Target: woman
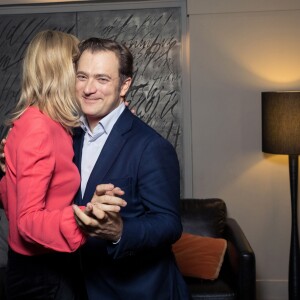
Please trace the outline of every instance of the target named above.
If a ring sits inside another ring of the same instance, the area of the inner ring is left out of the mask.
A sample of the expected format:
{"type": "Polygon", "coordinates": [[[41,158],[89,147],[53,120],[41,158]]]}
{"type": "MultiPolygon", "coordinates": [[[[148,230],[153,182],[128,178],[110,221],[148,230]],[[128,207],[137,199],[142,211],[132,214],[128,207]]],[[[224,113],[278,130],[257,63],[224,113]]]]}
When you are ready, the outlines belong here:
{"type": "Polygon", "coordinates": [[[5,147],[6,169],[6,175],[2,178],[0,187],[1,197],[9,222],[7,289],[8,299],[80,299],[81,289],[79,271],[70,253],[75,251],[85,243],[86,237],[77,225],[73,214],[72,201],[80,185],[80,175],[75,165],[72,161],[73,153],[71,129],[79,124],[80,111],[75,95],[75,76],[73,60],[78,53],[78,39],[72,35],[57,31],[47,30],[37,34],[28,46],[23,63],[23,70],[21,94],[17,107],[10,121],[12,126],[5,147]]]}

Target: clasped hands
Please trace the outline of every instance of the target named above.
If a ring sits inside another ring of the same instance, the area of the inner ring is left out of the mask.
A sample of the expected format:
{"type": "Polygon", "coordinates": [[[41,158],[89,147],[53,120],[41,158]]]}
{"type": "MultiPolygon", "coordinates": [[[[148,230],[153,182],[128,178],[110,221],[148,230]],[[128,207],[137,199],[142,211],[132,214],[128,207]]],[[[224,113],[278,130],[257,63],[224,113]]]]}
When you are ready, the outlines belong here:
{"type": "Polygon", "coordinates": [[[79,226],[87,235],[104,239],[116,242],[120,239],[123,227],[123,222],[119,212],[121,208],[126,206],[127,202],[117,196],[123,196],[125,192],[111,184],[101,184],[96,187],[94,195],[90,202],[86,206],[85,208],[80,208],[74,204],[73,207],[76,221],[79,226]]]}

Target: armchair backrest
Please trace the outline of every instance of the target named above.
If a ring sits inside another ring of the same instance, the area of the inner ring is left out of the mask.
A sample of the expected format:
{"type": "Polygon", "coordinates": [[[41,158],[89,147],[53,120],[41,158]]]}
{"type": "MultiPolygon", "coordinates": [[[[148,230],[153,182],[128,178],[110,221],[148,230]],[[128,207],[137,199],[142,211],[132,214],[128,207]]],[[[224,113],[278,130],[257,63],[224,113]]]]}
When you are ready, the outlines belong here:
{"type": "Polygon", "coordinates": [[[216,198],[204,199],[197,199],[181,199],[181,215],[183,227],[183,232],[219,238],[223,236],[225,226],[227,217],[227,210],[225,202],[221,199],[216,198]]]}

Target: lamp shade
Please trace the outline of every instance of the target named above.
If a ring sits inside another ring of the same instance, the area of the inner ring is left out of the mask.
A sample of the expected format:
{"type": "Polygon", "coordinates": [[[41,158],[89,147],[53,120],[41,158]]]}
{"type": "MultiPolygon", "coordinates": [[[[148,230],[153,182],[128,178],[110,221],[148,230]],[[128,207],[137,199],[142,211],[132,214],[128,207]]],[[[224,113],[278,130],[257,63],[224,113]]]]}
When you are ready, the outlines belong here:
{"type": "Polygon", "coordinates": [[[262,152],[277,154],[300,155],[300,91],[286,91],[282,92],[262,92],[262,152]]]}

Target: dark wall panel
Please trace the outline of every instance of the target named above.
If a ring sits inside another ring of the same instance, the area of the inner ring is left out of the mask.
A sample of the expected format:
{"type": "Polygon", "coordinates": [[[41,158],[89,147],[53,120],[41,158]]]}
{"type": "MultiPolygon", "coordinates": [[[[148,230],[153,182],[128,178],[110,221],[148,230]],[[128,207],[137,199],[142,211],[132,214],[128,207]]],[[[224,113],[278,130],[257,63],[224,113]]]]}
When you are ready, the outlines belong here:
{"type": "Polygon", "coordinates": [[[182,119],[181,78],[181,10],[177,7],[172,8],[131,9],[57,13],[40,13],[17,15],[0,15],[0,137],[4,136],[6,129],[4,125],[4,121],[9,113],[15,106],[19,96],[21,63],[27,45],[36,33],[44,29],[56,29],[75,34],[81,39],[96,36],[113,39],[126,44],[133,53],[135,60],[135,70],[133,84],[127,98],[130,103],[130,107],[135,107],[137,115],[171,142],[177,151],[180,161],[182,161],[182,119]]]}

